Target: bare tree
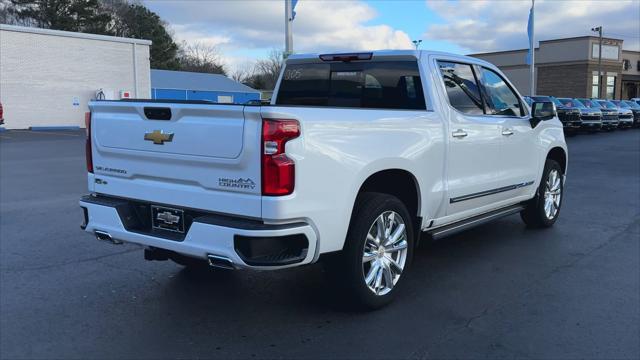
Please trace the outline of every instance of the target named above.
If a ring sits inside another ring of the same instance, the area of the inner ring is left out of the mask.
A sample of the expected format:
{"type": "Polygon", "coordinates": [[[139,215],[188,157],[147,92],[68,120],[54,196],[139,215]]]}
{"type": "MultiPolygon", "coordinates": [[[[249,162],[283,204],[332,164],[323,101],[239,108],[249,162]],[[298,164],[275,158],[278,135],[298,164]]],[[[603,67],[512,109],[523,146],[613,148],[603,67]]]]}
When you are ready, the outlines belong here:
{"type": "Polygon", "coordinates": [[[201,42],[187,43],[183,41],[179,56],[180,66],[181,70],[195,72],[222,74],[226,75],[226,71],[217,47],[201,42]]]}
{"type": "Polygon", "coordinates": [[[255,73],[255,64],[250,63],[246,62],[236,66],[235,70],[231,74],[231,79],[244,84],[248,84],[255,73]]]}
{"type": "Polygon", "coordinates": [[[253,87],[268,90],[273,90],[283,65],[284,57],[284,51],[273,48],[266,59],[261,59],[256,62],[255,71],[255,85],[261,85],[253,87]]]}

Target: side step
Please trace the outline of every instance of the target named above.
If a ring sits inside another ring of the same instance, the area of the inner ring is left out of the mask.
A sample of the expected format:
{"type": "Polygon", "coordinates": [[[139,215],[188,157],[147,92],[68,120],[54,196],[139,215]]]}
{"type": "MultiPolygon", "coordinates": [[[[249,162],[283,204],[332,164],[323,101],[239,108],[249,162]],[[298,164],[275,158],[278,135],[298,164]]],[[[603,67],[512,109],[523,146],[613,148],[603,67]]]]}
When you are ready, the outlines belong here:
{"type": "Polygon", "coordinates": [[[438,240],[443,238],[471,228],[497,219],[503,217],[517,213],[523,210],[524,206],[520,204],[515,205],[500,209],[484,214],[479,215],[431,230],[427,230],[425,233],[430,236],[435,240],[438,240]]]}

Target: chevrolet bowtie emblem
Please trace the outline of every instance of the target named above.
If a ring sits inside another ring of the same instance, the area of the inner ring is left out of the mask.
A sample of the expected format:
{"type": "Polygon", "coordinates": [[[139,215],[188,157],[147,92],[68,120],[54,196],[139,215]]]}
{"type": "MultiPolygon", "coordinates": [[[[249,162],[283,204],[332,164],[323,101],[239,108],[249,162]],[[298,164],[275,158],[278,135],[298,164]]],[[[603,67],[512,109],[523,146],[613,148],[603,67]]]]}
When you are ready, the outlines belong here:
{"type": "Polygon", "coordinates": [[[180,219],[180,217],[172,214],[171,212],[165,211],[167,212],[159,213],[157,215],[157,220],[162,221],[166,224],[171,225],[178,223],[180,219]]]}
{"type": "Polygon", "coordinates": [[[173,138],[174,134],[172,133],[164,133],[163,131],[159,130],[154,130],[153,132],[149,132],[144,134],[144,140],[153,141],[153,143],[159,145],[163,145],[165,141],[166,142],[171,142],[173,138]]]}

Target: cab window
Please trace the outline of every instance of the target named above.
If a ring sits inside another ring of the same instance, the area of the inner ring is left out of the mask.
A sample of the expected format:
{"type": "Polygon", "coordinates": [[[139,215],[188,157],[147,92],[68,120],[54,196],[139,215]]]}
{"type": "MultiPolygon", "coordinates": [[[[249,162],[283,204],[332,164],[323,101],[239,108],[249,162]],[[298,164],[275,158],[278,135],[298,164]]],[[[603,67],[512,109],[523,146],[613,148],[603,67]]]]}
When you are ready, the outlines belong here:
{"type": "Polygon", "coordinates": [[[487,115],[520,116],[524,116],[524,109],[517,95],[505,81],[502,77],[492,70],[482,67],[480,71],[480,81],[487,106],[487,115]]]}
{"type": "Polygon", "coordinates": [[[474,72],[471,65],[445,61],[438,61],[438,65],[442,76],[449,101],[452,107],[463,113],[473,115],[480,115],[484,114],[484,109],[482,101],[474,72]]]}

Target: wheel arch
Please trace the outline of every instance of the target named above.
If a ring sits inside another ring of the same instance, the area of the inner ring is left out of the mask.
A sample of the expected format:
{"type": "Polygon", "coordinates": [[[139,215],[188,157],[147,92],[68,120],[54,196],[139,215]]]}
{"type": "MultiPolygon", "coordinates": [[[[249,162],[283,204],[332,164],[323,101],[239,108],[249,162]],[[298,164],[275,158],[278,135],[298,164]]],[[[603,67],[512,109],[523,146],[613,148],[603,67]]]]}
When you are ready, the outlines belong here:
{"type": "Polygon", "coordinates": [[[547,155],[546,159],[550,159],[554,160],[560,164],[562,171],[563,174],[566,174],[567,170],[567,157],[566,150],[561,147],[558,146],[551,148],[547,155]]]}
{"type": "Polygon", "coordinates": [[[400,201],[404,203],[412,217],[413,227],[416,240],[415,245],[419,242],[422,219],[420,215],[421,207],[421,196],[419,184],[414,174],[406,169],[394,168],[375,171],[371,174],[363,181],[358,190],[352,206],[350,224],[353,219],[356,209],[356,204],[359,198],[360,194],[367,192],[375,192],[387,194],[397,197],[400,201]]]}

